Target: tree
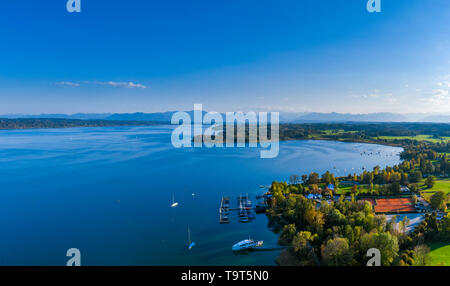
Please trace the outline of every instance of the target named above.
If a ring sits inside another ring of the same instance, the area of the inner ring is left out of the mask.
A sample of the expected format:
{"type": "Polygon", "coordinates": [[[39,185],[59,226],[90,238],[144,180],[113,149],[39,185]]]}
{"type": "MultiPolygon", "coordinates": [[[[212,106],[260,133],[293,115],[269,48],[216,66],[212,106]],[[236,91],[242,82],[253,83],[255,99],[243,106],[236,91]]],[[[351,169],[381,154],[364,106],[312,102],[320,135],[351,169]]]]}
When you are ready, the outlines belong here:
{"type": "Polygon", "coordinates": [[[447,198],[444,192],[442,191],[437,191],[432,195],[430,199],[430,203],[433,208],[437,210],[443,210],[443,212],[446,208],[446,204],[447,198]]]}
{"type": "Polygon", "coordinates": [[[322,175],[322,182],[326,184],[327,185],[332,183],[334,178],[334,176],[328,171],[322,175]]]}
{"type": "Polygon", "coordinates": [[[298,184],[299,182],[299,176],[295,174],[293,174],[292,176],[291,174],[289,181],[291,185],[294,184],[298,184]]]}
{"type": "Polygon", "coordinates": [[[425,182],[425,183],[427,186],[427,187],[431,189],[435,185],[436,177],[432,176],[428,176],[425,182]]]}
{"type": "Polygon", "coordinates": [[[405,234],[407,231],[408,225],[409,227],[410,222],[409,218],[406,216],[405,216],[402,221],[400,221],[398,225],[398,229],[400,233],[405,234]]]}
{"type": "Polygon", "coordinates": [[[310,244],[312,242],[316,239],[317,239],[317,234],[313,235],[309,232],[305,231],[301,231],[296,234],[293,239],[292,243],[293,249],[302,262],[303,265],[314,265],[315,256],[314,251],[310,244]]]}
{"type": "Polygon", "coordinates": [[[310,246],[309,243],[314,240],[317,236],[318,235],[312,235],[312,233],[307,231],[302,231],[297,233],[294,237],[292,241],[292,245],[294,249],[294,250],[297,254],[302,256],[308,254],[310,250],[310,246]]]}
{"type": "Polygon", "coordinates": [[[399,248],[398,243],[398,239],[389,232],[385,232],[381,233],[374,233],[366,234],[361,237],[360,245],[362,253],[366,253],[368,249],[373,248],[379,249],[381,254],[381,265],[386,266],[391,265],[394,260],[398,255],[399,248]]]}
{"type": "Polygon", "coordinates": [[[300,176],[302,177],[302,182],[305,183],[307,182],[308,177],[309,176],[305,175],[300,176]]]}
{"type": "Polygon", "coordinates": [[[400,194],[401,190],[401,187],[399,183],[395,182],[396,183],[392,183],[390,187],[390,192],[393,194],[400,194]]]}
{"type": "Polygon", "coordinates": [[[314,194],[317,194],[319,191],[319,186],[316,184],[313,184],[309,185],[309,191],[314,194]]]}
{"type": "Polygon", "coordinates": [[[422,172],[418,171],[417,171],[415,172],[414,172],[411,178],[411,181],[415,183],[417,183],[422,180],[423,176],[422,178],[422,172]]]}
{"type": "Polygon", "coordinates": [[[407,173],[403,173],[402,171],[401,176],[400,184],[403,185],[407,185],[409,182],[408,178],[408,174],[407,173]]]}
{"type": "Polygon", "coordinates": [[[340,225],[346,223],[346,218],[337,208],[333,208],[327,216],[327,220],[329,224],[334,225],[340,225]]]}
{"type": "Polygon", "coordinates": [[[319,175],[319,174],[314,172],[310,174],[308,180],[307,179],[307,184],[311,185],[312,184],[318,184],[320,182],[319,175]]]}
{"type": "Polygon", "coordinates": [[[422,244],[424,245],[419,245],[414,248],[415,255],[414,256],[415,259],[413,260],[415,261],[413,265],[416,266],[426,266],[430,265],[431,259],[431,258],[429,254],[430,252],[430,248],[426,245],[422,244]]]}
{"type": "Polygon", "coordinates": [[[309,230],[316,234],[321,232],[322,231],[324,222],[323,215],[320,211],[316,211],[315,209],[308,209],[304,214],[304,218],[306,222],[308,225],[308,230],[309,230]]]}
{"type": "Polygon", "coordinates": [[[352,263],[352,258],[353,260],[352,254],[350,250],[349,244],[347,239],[338,237],[337,238],[328,240],[321,248],[322,257],[325,264],[329,266],[350,266],[352,263]]]}
{"type": "Polygon", "coordinates": [[[292,241],[297,231],[295,225],[296,224],[290,224],[284,226],[282,231],[279,237],[278,243],[281,245],[289,245],[292,241]]]}
{"type": "Polygon", "coordinates": [[[414,204],[414,205],[417,204],[418,200],[417,196],[415,195],[414,195],[411,197],[414,204]]]}
{"type": "Polygon", "coordinates": [[[402,252],[400,256],[398,257],[399,261],[396,264],[396,266],[413,266],[415,262],[414,260],[415,256],[415,252],[412,250],[407,250],[403,252],[402,252]]]}
{"type": "Polygon", "coordinates": [[[355,183],[352,187],[351,192],[353,195],[356,195],[358,191],[358,187],[355,183]]]}
{"type": "Polygon", "coordinates": [[[419,188],[417,184],[411,184],[410,183],[409,188],[412,193],[417,193],[419,192],[419,188]]]}

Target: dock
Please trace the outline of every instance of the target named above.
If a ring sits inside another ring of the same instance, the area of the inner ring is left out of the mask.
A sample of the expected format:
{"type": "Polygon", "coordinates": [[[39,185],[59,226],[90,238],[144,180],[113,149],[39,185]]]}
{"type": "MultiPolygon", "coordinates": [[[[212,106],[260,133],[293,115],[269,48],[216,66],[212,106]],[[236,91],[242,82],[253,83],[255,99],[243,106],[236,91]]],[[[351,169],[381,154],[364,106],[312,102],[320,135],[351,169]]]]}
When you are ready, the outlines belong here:
{"type": "Polygon", "coordinates": [[[230,222],[229,217],[229,209],[230,211],[229,205],[230,199],[226,197],[222,197],[219,212],[219,220],[220,224],[225,224],[230,222]]]}
{"type": "Polygon", "coordinates": [[[241,223],[248,223],[255,219],[256,219],[255,213],[264,213],[267,207],[264,202],[260,202],[253,208],[252,203],[248,195],[240,195],[237,199],[237,203],[236,207],[230,208],[230,198],[226,197],[222,197],[221,200],[219,210],[219,223],[222,224],[230,223],[230,212],[235,211],[238,215],[238,221],[241,223]]]}
{"type": "Polygon", "coordinates": [[[286,248],[286,246],[263,246],[259,247],[251,247],[250,250],[253,251],[271,251],[282,250],[286,248]]]}

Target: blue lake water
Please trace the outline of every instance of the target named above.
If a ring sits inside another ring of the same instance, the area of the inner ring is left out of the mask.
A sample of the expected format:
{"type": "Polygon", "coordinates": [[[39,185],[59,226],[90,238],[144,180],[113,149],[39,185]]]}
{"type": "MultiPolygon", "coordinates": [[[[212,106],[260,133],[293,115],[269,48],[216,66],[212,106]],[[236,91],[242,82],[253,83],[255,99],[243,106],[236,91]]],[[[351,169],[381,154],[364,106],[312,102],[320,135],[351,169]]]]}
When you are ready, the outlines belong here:
{"type": "Polygon", "coordinates": [[[386,166],[399,163],[399,148],[378,145],[324,141],[299,141],[281,142],[279,156],[274,159],[261,159],[259,149],[241,148],[208,149],[204,148],[175,149],[170,142],[171,126],[149,127],[83,128],[0,131],[0,261],[0,265],[66,265],[66,251],[70,248],[80,248],[82,265],[273,265],[278,252],[254,252],[243,256],[231,253],[232,244],[248,237],[264,241],[265,245],[275,245],[278,237],[267,229],[267,218],[259,214],[252,223],[238,224],[236,215],[231,215],[231,224],[223,225],[218,224],[218,209],[222,195],[231,196],[233,206],[239,194],[249,194],[252,198],[264,192],[259,185],[269,185],[273,180],[286,181],[291,174],[304,174],[314,171],[321,174],[328,170],[342,175],[361,171],[362,167],[386,166]],[[196,242],[195,248],[189,251],[187,231],[190,226],[192,240],[196,242]],[[180,207],[170,208],[173,193],[180,207]]]}

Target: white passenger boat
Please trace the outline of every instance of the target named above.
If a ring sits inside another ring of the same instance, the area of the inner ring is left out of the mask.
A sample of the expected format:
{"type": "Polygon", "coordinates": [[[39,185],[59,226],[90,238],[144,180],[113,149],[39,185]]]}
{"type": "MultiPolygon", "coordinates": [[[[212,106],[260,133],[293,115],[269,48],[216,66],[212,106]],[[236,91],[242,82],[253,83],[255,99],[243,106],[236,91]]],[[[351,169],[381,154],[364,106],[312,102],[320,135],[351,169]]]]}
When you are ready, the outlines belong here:
{"type": "Polygon", "coordinates": [[[249,250],[258,247],[262,247],[263,245],[263,241],[254,241],[254,240],[249,238],[249,239],[244,240],[237,243],[232,246],[232,250],[235,251],[240,251],[249,250]]]}

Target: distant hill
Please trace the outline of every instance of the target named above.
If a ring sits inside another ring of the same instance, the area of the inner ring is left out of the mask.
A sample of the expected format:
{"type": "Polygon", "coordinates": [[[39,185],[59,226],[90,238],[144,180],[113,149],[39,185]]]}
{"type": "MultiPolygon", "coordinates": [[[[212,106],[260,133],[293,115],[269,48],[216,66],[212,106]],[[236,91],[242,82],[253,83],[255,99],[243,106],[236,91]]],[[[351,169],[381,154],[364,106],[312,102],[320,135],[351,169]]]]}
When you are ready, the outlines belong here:
{"type": "MultiPolygon", "coordinates": [[[[310,113],[302,112],[280,112],[280,123],[328,123],[351,122],[423,122],[450,123],[450,115],[424,114],[413,114],[379,113],[361,114],[339,113],[320,113],[314,112],[310,113]]],[[[87,120],[100,120],[123,121],[145,121],[165,123],[169,123],[173,115],[176,111],[166,111],[168,112],[145,113],[141,112],[133,113],[92,113],[62,114],[51,114],[29,115],[18,114],[0,115],[0,118],[15,119],[23,118],[38,119],[64,119],[87,120]]],[[[185,111],[190,115],[193,121],[193,111],[185,111]]],[[[224,121],[226,115],[222,114],[224,121]]],[[[203,115],[207,112],[203,110],[203,115]]]]}
{"type": "Polygon", "coordinates": [[[446,123],[450,123],[450,115],[436,115],[434,116],[429,116],[422,119],[421,121],[425,122],[429,122],[446,123]]]}
{"type": "Polygon", "coordinates": [[[159,122],[143,121],[132,121],[94,120],[65,119],[57,118],[26,118],[4,119],[0,119],[0,130],[25,129],[48,128],[62,128],[85,127],[106,127],[129,126],[145,126],[161,124],[159,122]]]}
{"type": "Polygon", "coordinates": [[[406,122],[411,121],[405,116],[400,114],[388,113],[357,114],[328,113],[312,113],[301,116],[291,122],[297,123],[316,122],[406,122]]]}
{"type": "Polygon", "coordinates": [[[44,119],[42,118],[51,119],[67,119],[88,120],[95,120],[104,119],[112,114],[108,113],[77,113],[75,114],[40,114],[36,115],[16,114],[0,115],[0,118],[17,119],[23,118],[38,119],[44,119]]]}
{"type": "Polygon", "coordinates": [[[280,112],[279,117],[280,122],[285,123],[286,123],[292,122],[303,116],[310,114],[309,112],[280,112]]]}
{"type": "MultiPolygon", "coordinates": [[[[165,123],[171,122],[171,121],[173,114],[177,111],[167,111],[169,112],[151,113],[133,113],[113,114],[105,118],[107,120],[114,120],[119,121],[123,120],[132,121],[142,121],[163,122],[167,122],[165,123]]],[[[192,120],[194,120],[194,111],[186,111],[191,117],[192,120]]],[[[203,116],[206,112],[207,111],[203,111],[203,116]]]]}
{"type": "Polygon", "coordinates": [[[113,114],[105,118],[107,120],[116,120],[120,121],[124,120],[145,121],[155,121],[166,122],[170,122],[173,114],[174,112],[170,111],[169,112],[155,113],[133,113],[113,114]]]}

